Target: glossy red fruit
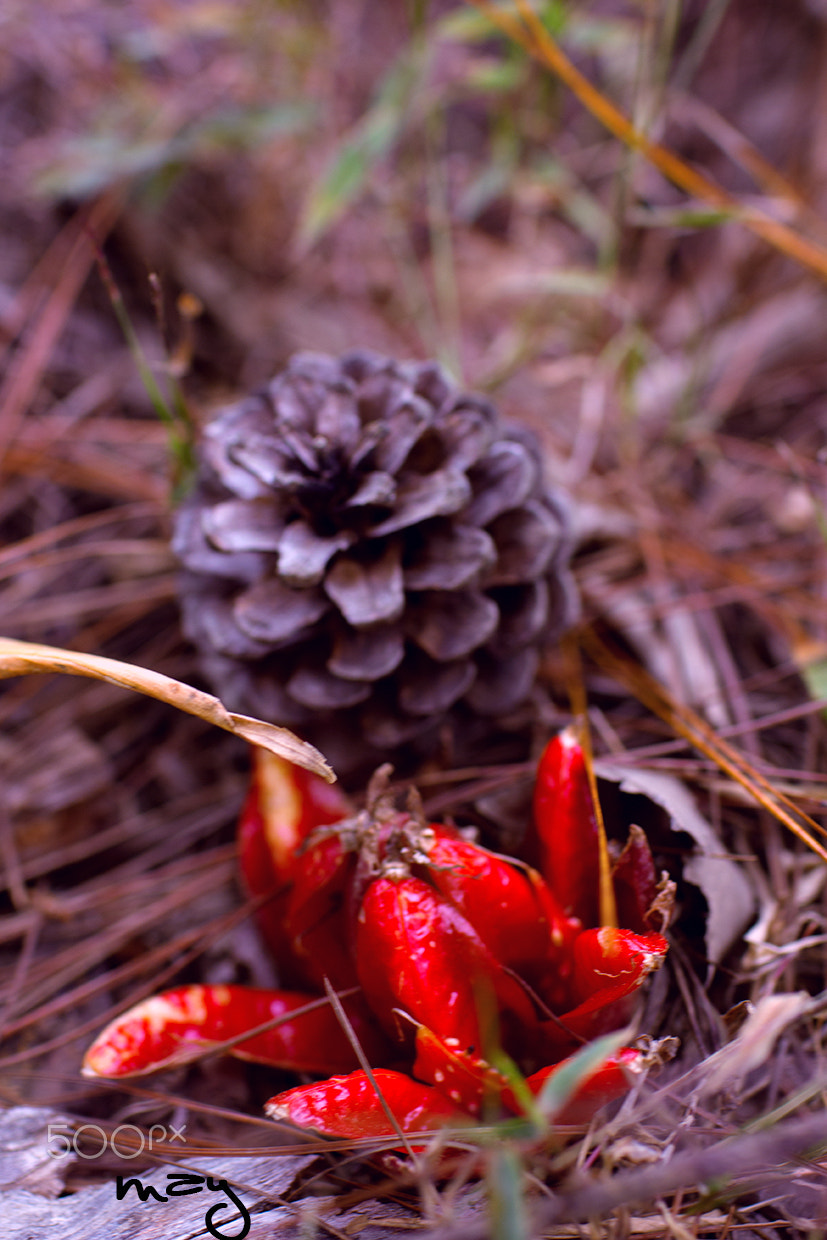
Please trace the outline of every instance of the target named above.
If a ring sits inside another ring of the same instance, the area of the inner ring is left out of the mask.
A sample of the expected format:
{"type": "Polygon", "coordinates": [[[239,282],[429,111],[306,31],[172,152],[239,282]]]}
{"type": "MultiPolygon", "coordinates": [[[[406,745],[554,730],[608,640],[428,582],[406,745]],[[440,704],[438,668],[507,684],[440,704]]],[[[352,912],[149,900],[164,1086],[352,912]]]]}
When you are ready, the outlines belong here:
{"type": "Polygon", "coordinates": [[[355,852],[348,849],[337,834],[323,835],[307,843],[295,861],[292,889],[287,899],[283,925],[290,942],[290,949],[301,962],[305,974],[322,991],[326,977],[336,989],[346,989],[359,984],[351,948],[348,897],[357,862],[355,852]]]}
{"type": "MultiPolygon", "coordinates": [[[[315,1073],[348,1070],[359,1062],[331,1007],[327,1003],[309,1011],[299,1011],[318,998],[311,994],[234,986],[191,985],[169,990],[137,1004],[105,1028],[85,1054],[83,1074],[110,1077],[133,1076],[193,1061],[222,1043],[279,1016],[290,1018],[269,1030],[239,1042],[226,1053],[282,1068],[315,1073]]],[[[380,1063],[388,1052],[387,1044],[359,1002],[345,1001],[345,1009],[368,1058],[380,1063]]]]}
{"type": "MultiPolygon", "coordinates": [[[[476,1119],[492,1121],[505,1114],[522,1115],[527,1110],[506,1077],[483,1060],[451,1049],[432,1031],[422,1026],[417,1030],[414,1076],[433,1085],[451,1101],[476,1119]]],[[[600,1107],[623,1096],[628,1090],[645,1056],[634,1048],[624,1048],[607,1058],[595,1069],[580,1081],[561,1109],[549,1117],[557,1124],[583,1124],[589,1122],[600,1107]]],[[[530,1093],[537,1096],[549,1080],[568,1067],[568,1059],[547,1066],[527,1077],[525,1083],[530,1093]]]]}
{"type": "Polygon", "coordinates": [[[612,868],[612,877],[617,905],[618,921],[621,926],[643,934],[654,927],[649,924],[648,915],[656,899],[658,878],[653,858],[646,836],[640,827],[632,825],[626,845],[612,868]]]}
{"type": "Polygon", "coordinates": [[[306,971],[292,950],[291,937],[285,925],[288,891],[293,878],[300,846],[315,828],[339,821],[349,812],[349,802],[337,787],[267,751],[257,747],[251,749],[252,761],[251,784],[238,825],[239,862],[246,891],[253,897],[269,897],[256,914],[259,928],[280,968],[281,981],[296,985],[308,981],[306,971]]]}
{"type": "Polygon", "coordinates": [[[433,1086],[451,1102],[474,1118],[494,1119],[501,1113],[503,1096],[508,1086],[507,1079],[481,1057],[449,1046],[445,1040],[421,1024],[416,1031],[416,1057],[413,1069],[414,1076],[433,1086]]]}
{"type": "MultiPolygon", "coordinates": [[[[265,1105],[266,1113],[275,1120],[288,1120],[301,1126],[314,1129],[328,1136],[346,1138],[394,1138],[398,1132],[389,1119],[367,1074],[362,1070],[288,1090],[273,1097],[265,1105]]],[[[399,1128],[406,1134],[433,1130],[448,1125],[459,1127],[468,1122],[467,1116],[434,1088],[416,1081],[404,1073],[386,1069],[376,1069],[372,1075],[399,1128]]]]}
{"type": "Polygon", "coordinates": [[[288,886],[288,880],[277,872],[267,841],[257,788],[254,780],[249,789],[237,828],[237,841],[241,874],[245,891],[253,898],[266,897],[266,901],[256,911],[256,920],[261,934],[274,958],[281,963],[282,979],[293,984],[301,978],[300,966],[293,960],[289,939],[284,926],[288,886]]]}
{"type": "Polygon", "coordinates": [[[329,784],[320,777],[256,746],[252,751],[251,797],[261,819],[261,827],[273,870],[278,880],[282,881],[291,877],[301,845],[316,828],[340,821],[351,812],[350,803],[338,786],[329,784]]]}
{"type": "Polygon", "coordinates": [[[502,968],[465,917],[425,881],[407,874],[398,877],[378,876],[367,887],[357,919],[355,954],[359,978],[367,1001],[389,1033],[399,1035],[393,1009],[400,1008],[418,1023],[437,1030],[450,1046],[479,1053],[485,1040],[483,1025],[497,1004],[532,1019],[532,1008],[518,984],[502,968]]]}
{"type": "Polygon", "coordinates": [[[581,1003],[594,1001],[596,996],[607,990],[620,997],[637,989],[651,972],[659,967],[668,949],[668,942],[659,934],[637,934],[629,930],[605,927],[583,932],[575,941],[573,947],[573,985],[575,994],[581,1003]]]}
{"type": "MultiPolygon", "coordinates": [[[[560,1110],[551,1117],[555,1124],[587,1125],[602,1106],[623,1097],[627,1093],[645,1058],[641,1052],[633,1048],[623,1048],[614,1054],[607,1057],[599,1067],[582,1080],[560,1110]]],[[[526,1084],[533,1095],[539,1095],[546,1083],[569,1065],[567,1060],[546,1067],[526,1078],[526,1084]]]]}
{"type": "Polygon", "coordinates": [[[569,726],[548,743],[539,761],[533,801],[534,825],[539,842],[542,872],[556,899],[566,915],[578,918],[584,927],[595,927],[599,921],[599,837],[594,805],[589,784],[583,750],[575,728],[569,726]]]}
{"type": "MultiPolygon", "coordinates": [[[[668,949],[668,942],[659,934],[641,935],[608,926],[583,932],[574,943],[572,985],[576,1006],[559,1017],[560,1024],[580,1039],[590,1039],[621,1027],[629,1018],[633,1010],[635,993],[649,975],[661,965],[668,949]]],[[[553,1040],[559,1040],[559,1032],[546,1024],[553,1040]]]]}
{"type": "MultiPolygon", "coordinates": [[[[531,981],[542,975],[552,962],[559,959],[571,934],[571,925],[539,873],[520,863],[490,851],[464,838],[454,827],[431,823],[424,833],[423,849],[428,857],[427,878],[439,892],[452,902],[477,931],[481,939],[499,962],[531,981]]],[[[579,923],[574,923],[575,932],[580,929],[579,923]]]]}

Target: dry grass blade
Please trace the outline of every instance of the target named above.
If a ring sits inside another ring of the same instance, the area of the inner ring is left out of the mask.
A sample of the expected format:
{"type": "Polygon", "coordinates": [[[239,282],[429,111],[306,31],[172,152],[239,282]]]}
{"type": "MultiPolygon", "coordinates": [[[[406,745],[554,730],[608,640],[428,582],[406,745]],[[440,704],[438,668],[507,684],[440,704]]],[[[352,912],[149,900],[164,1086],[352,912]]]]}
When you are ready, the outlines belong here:
{"type": "Polygon", "coordinates": [[[338,1020],[368,1079],[387,1118],[402,1142],[409,1157],[415,1161],[415,1155],[406,1136],[377,1083],[370,1064],[359,1042],[354,1029],[342,1005],[340,998],[326,976],[324,980],[326,996],[332,1007],[338,1020]]]}
{"type": "Polygon", "coordinates": [[[746,206],[662,145],[651,141],[575,67],[545,28],[526,0],[515,0],[524,26],[508,13],[484,0],[470,0],[493,24],[558,76],[595,118],[629,148],[638,151],[671,182],[687,193],[731,217],[775,248],[827,280],[827,250],[756,208],[746,206]]]}
{"type": "Polygon", "coordinates": [[[332,782],[336,779],[333,771],[320,753],[288,730],[257,719],[229,712],[217,698],[162,674],[116,660],[7,638],[0,638],[0,678],[43,672],[58,672],[101,680],[150,696],[195,716],[311,771],[332,782]]]}
{"type": "Polygon", "coordinates": [[[9,366],[0,390],[0,465],[4,459],[23,421],[26,408],[33,398],[57,339],[62,331],[91,265],[94,253],[89,236],[105,237],[121,210],[118,195],[107,195],[90,206],[80,209],[78,226],[72,225],[73,239],[63,264],[58,283],[33,322],[26,349],[9,366]]]}
{"type": "Polygon", "coordinates": [[[585,629],[581,635],[584,646],[601,666],[615,676],[645,705],[666,722],[682,737],[702,752],[748,792],[761,805],[827,863],[827,847],[812,836],[812,832],[824,835],[824,829],[777,788],[736,749],[727,742],[696,713],[673,699],[662,685],[640,667],[613,652],[592,629],[585,629]]]}

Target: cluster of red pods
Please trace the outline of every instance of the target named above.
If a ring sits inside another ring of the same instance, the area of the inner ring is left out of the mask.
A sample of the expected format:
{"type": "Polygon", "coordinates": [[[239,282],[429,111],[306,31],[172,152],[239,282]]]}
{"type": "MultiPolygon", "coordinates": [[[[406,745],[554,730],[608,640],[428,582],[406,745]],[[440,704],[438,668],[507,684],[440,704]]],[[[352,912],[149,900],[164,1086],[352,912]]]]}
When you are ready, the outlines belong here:
{"type": "MultiPolygon", "coordinates": [[[[259,925],[278,962],[281,980],[292,989],[268,990],[229,985],[189,985],[166,991],[133,1007],[105,1029],[85,1055],[84,1072],[119,1078],[169,1067],[221,1048],[241,1057],[314,1075],[338,1074],[282,1092],[267,1102],[267,1113],[336,1137],[387,1137],[521,1114],[582,1045],[629,1022],[639,986],[666,954],[660,886],[646,838],[637,827],[604,876],[620,926],[601,924],[601,840],[579,736],[571,727],[549,742],[538,765],[532,822],[521,850],[532,863],[488,851],[453,826],[426,823],[415,796],[401,812],[376,779],[365,810],[354,815],[344,795],[315,776],[257,749],[253,782],[240,824],[240,863],[249,892],[261,898],[259,925]],[[344,997],[331,1003],[331,989],[344,997]]],[[[554,1119],[563,1123],[585,1123],[600,1105],[625,1093],[643,1061],[643,1053],[627,1046],[602,1056],[579,1076],[554,1119]]]]}

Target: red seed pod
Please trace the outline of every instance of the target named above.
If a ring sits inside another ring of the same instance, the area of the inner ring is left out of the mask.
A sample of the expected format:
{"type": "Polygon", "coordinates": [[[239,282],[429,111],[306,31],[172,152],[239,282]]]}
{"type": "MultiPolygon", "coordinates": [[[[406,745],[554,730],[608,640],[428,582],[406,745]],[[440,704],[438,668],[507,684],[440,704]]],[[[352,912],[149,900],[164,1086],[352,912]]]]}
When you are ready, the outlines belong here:
{"type": "Polygon", "coordinates": [[[413,1069],[414,1076],[438,1089],[448,1100],[474,1117],[494,1118],[501,1112],[503,1096],[508,1089],[507,1079],[482,1058],[448,1046],[445,1040],[423,1025],[419,1025],[416,1035],[416,1057],[413,1069]]]}
{"type": "Polygon", "coordinates": [[[256,912],[256,919],[260,932],[272,955],[279,963],[281,979],[289,984],[300,984],[305,980],[302,967],[294,957],[290,940],[284,925],[288,888],[286,881],[278,878],[266,840],[256,789],[252,786],[247,796],[237,828],[237,840],[241,873],[245,891],[252,897],[268,897],[256,912]]]}
{"type": "MultiPolygon", "coordinates": [[[[622,1048],[618,1052],[609,1056],[590,1074],[580,1082],[561,1110],[552,1117],[554,1123],[579,1125],[588,1124],[600,1107],[625,1095],[631,1086],[644,1061],[644,1054],[633,1048],[622,1048]]],[[[533,1094],[538,1095],[547,1081],[567,1066],[565,1061],[545,1067],[527,1078],[526,1083],[533,1094]]]]}
{"type": "Polygon", "coordinates": [[[542,873],[565,914],[578,918],[586,928],[599,923],[599,842],[597,822],[582,748],[575,729],[570,726],[549,742],[540,758],[534,792],[534,824],[540,847],[542,873]]]}
{"type": "Polygon", "coordinates": [[[635,993],[651,972],[660,967],[668,948],[668,942],[659,934],[639,935],[629,931],[606,927],[583,932],[574,943],[572,983],[575,998],[580,1000],[577,1006],[560,1017],[560,1023],[578,1037],[590,1039],[620,1027],[628,1020],[634,1007],[635,993]]]}
{"type": "Polygon", "coordinates": [[[418,1023],[434,1029],[450,1044],[465,1050],[480,1049],[483,1043],[483,1022],[495,1017],[496,1002],[530,1020],[534,1013],[521,988],[493,957],[467,919],[424,880],[405,874],[399,877],[379,876],[368,884],[357,919],[355,950],[359,978],[368,1002],[389,1034],[399,1036],[393,1009],[400,1008],[418,1023]],[[493,1011],[483,1011],[487,1003],[493,1011]]]}
{"type": "MultiPolygon", "coordinates": [[[[238,1043],[226,1053],[283,1068],[318,1073],[350,1069],[358,1060],[332,1009],[326,1004],[309,1011],[299,1012],[317,997],[306,993],[230,986],[189,985],[164,992],[136,1005],[105,1028],[85,1054],[83,1074],[118,1078],[141,1074],[193,1061],[222,1043],[277,1017],[289,1017],[282,1024],[238,1043]]],[[[388,1053],[387,1045],[361,1004],[345,1000],[345,1009],[366,1054],[379,1063],[388,1053]]]]}
{"type": "Polygon", "coordinates": [[[301,983],[307,980],[306,971],[294,955],[290,938],[284,924],[287,907],[287,893],[295,868],[299,846],[315,828],[340,820],[350,808],[343,794],[320,778],[256,746],[252,751],[252,780],[238,826],[239,861],[245,888],[250,895],[271,897],[257,912],[259,928],[275,959],[279,962],[281,979],[289,983],[301,983]]]}
{"type": "Polygon", "coordinates": [[[422,844],[428,858],[427,877],[440,893],[450,900],[476,929],[482,940],[498,961],[530,981],[541,975],[552,961],[558,960],[566,944],[581,927],[567,919],[541,875],[529,867],[492,852],[466,839],[453,827],[431,823],[422,844]]]}
{"type": "Polygon", "coordinates": [[[616,898],[619,925],[642,934],[653,928],[648,922],[647,917],[656,899],[658,878],[653,858],[646,836],[640,827],[632,825],[625,847],[612,868],[612,877],[616,898]]]}
{"type": "Polygon", "coordinates": [[[291,878],[298,851],[301,845],[316,828],[340,821],[351,812],[349,802],[337,785],[330,785],[319,776],[293,764],[259,747],[252,748],[252,773],[251,796],[260,816],[262,830],[274,873],[279,882],[291,878]]]}
{"type": "MultiPolygon", "coordinates": [[[[296,1124],[314,1129],[328,1136],[346,1138],[392,1138],[397,1135],[367,1074],[361,1071],[285,1091],[271,1098],[265,1105],[266,1112],[273,1120],[288,1120],[296,1124]]],[[[404,1073],[386,1069],[373,1070],[373,1077],[400,1129],[406,1134],[433,1130],[446,1125],[459,1126],[467,1122],[467,1117],[436,1089],[413,1080],[404,1073]]]]}
{"type": "Polygon", "coordinates": [[[302,964],[306,976],[322,989],[325,976],[336,989],[346,989],[359,984],[350,944],[348,896],[356,865],[356,853],[347,849],[339,835],[331,834],[316,838],[301,851],[295,862],[293,887],[288,898],[284,919],[284,930],[289,938],[291,949],[302,964]]]}
{"type": "MultiPolygon", "coordinates": [[[[438,1088],[448,1099],[474,1117],[492,1120],[506,1112],[518,1115],[525,1114],[525,1108],[505,1077],[482,1059],[454,1051],[428,1029],[421,1025],[417,1031],[414,1076],[438,1088]]],[[[551,1117],[558,1124],[587,1124],[601,1106],[623,1096],[628,1090],[644,1059],[643,1053],[632,1048],[624,1048],[607,1058],[580,1082],[561,1110],[551,1117]]],[[[567,1065],[568,1059],[545,1067],[526,1078],[526,1085],[533,1095],[539,1094],[546,1082],[567,1065]]]]}
{"type": "Polygon", "coordinates": [[[576,997],[583,1003],[590,1002],[604,990],[610,990],[618,997],[630,993],[639,987],[648,975],[661,964],[668,949],[668,942],[659,934],[640,935],[628,930],[603,927],[585,931],[575,940],[573,947],[573,985],[576,997]]]}

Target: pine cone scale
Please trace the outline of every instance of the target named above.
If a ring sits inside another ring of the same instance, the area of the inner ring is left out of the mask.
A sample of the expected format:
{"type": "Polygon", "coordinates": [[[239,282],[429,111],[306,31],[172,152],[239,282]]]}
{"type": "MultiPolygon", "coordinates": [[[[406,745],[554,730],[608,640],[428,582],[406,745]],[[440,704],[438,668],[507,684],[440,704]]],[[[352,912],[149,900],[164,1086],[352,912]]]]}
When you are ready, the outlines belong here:
{"type": "Polygon", "coordinates": [[[503,512],[519,508],[531,495],[537,486],[539,469],[537,460],[531,457],[526,447],[520,442],[507,440],[494,445],[483,458],[469,469],[469,477],[475,495],[464,515],[469,523],[485,526],[503,512]]]}
{"type": "Polygon", "coordinates": [[[404,609],[405,601],[399,544],[390,542],[378,560],[363,562],[354,556],[344,555],[337,559],[327,577],[325,587],[327,593],[339,609],[347,622],[355,628],[363,628],[398,619],[404,609]]]}
{"type": "Polygon", "coordinates": [[[409,611],[408,632],[415,642],[438,662],[446,662],[469,655],[476,649],[485,645],[495,632],[499,619],[499,610],[492,599],[478,591],[454,592],[436,591],[425,593],[409,611]]]}
{"type": "Polygon", "coordinates": [[[477,581],[484,571],[493,568],[497,559],[497,550],[494,541],[486,531],[467,525],[445,523],[428,531],[404,568],[404,578],[406,590],[427,590],[458,589],[477,581]]]}
{"type": "Polygon", "coordinates": [[[437,665],[432,663],[425,665],[413,663],[406,675],[400,676],[399,703],[406,714],[428,718],[440,717],[469,690],[476,676],[476,667],[469,659],[437,665]]]}
{"type": "Polygon", "coordinates": [[[209,543],[220,552],[229,553],[250,551],[271,552],[278,550],[284,526],[278,504],[264,499],[252,500],[232,500],[217,504],[204,512],[202,519],[202,529],[209,543]]]}
{"type": "Polygon", "coordinates": [[[402,661],[405,651],[404,642],[401,630],[396,626],[377,627],[362,631],[343,626],[334,639],[333,651],[326,665],[331,674],[348,680],[365,678],[374,682],[392,673],[402,661]]]}
{"type": "Polygon", "coordinates": [[[314,625],[330,609],[330,602],[320,590],[295,591],[282,582],[274,580],[264,580],[253,585],[236,599],[233,610],[234,619],[242,631],[259,641],[274,645],[290,642],[310,626],[314,625]]]}
{"type": "Polygon", "coordinates": [[[379,537],[396,532],[435,517],[457,513],[468,501],[471,491],[470,484],[465,475],[455,470],[445,469],[423,476],[402,477],[397,490],[395,513],[369,528],[372,536],[379,537]]]}
{"type": "Polygon", "coordinates": [[[489,573],[486,579],[486,585],[492,586],[517,584],[540,577],[548,567],[559,533],[555,520],[537,504],[529,502],[522,508],[503,513],[491,523],[490,532],[497,546],[498,556],[496,565],[489,573]]]}
{"type": "Polygon", "coordinates": [[[292,698],[304,705],[316,710],[333,710],[354,706],[367,699],[372,691],[371,682],[340,679],[323,669],[301,668],[287,682],[287,691],[292,698]]]}
{"type": "Polygon", "coordinates": [[[322,581],[329,563],[335,554],[348,548],[355,540],[355,533],[351,531],[340,531],[328,537],[318,536],[307,523],[299,519],[290,523],[284,530],[277,547],[279,574],[283,582],[292,587],[302,588],[317,585],[322,581]]]}

